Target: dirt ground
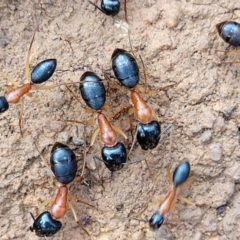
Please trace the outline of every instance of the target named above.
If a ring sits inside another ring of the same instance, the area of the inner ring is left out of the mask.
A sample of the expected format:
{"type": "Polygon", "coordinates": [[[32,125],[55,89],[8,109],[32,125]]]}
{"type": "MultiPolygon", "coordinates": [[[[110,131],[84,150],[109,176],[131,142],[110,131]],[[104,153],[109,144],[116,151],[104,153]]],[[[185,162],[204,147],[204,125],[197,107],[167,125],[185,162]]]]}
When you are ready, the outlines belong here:
{"type": "MultiPolygon", "coordinates": [[[[170,84],[179,83],[169,89],[145,98],[147,102],[158,115],[163,128],[172,123],[172,148],[170,148],[170,131],[163,135],[160,143],[154,150],[145,152],[136,144],[130,156],[131,161],[148,159],[137,164],[127,165],[121,170],[111,174],[101,162],[94,163],[93,156],[100,156],[101,145],[99,138],[87,158],[87,167],[83,180],[72,183],[69,191],[78,198],[88,202],[97,208],[92,208],[80,203],[73,202],[79,219],[91,236],[87,236],[77,225],[70,210],[62,220],[63,226],[61,231],[49,239],[55,240],[60,239],[70,240],[89,239],[107,240],[124,239],[138,240],[149,239],[209,239],[213,240],[240,239],[240,195],[239,188],[240,176],[239,119],[240,113],[239,64],[221,63],[239,60],[240,52],[226,44],[217,34],[215,26],[219,22],[232,19],[240,14],[240,1],[208,0],[173,1],[151,0],[128,0],[127,4],[128,24],[134,51],[137,57],[141,71],[141,83],[144,83],[143,69],[138,56],[142,56],[146,69],[149,89],[159,89],[170,84]],[[170,187],[166,172],[168,164],[172,169],[183,160],[189,160],[196,181],[182,191],[182,195],[194,202],[194,206],[177,201],[175,210],[166,215],[165,222],[159,230],[154,232],[149,229],[148,220],[157,209],[161,198],[165,195],[170,187]]],[[[113,78],[111,67],[111,55],[115,48],[121,48],[130,51],[122,0],[121,11],[114,19],[103,14],[97,10],[86,0],[64,1],[50,0],[35,1],[25,0],[0,0],[0,71],[12,77],[20,84],[28,82],[24,75],[25,59],[32,35],[37,25],[37,30],[31,53],[31,69],[39,62],[48,58],[57,58],[57,69],[52,78],[45,85],[63,82],[78,81],[84,72],[90,70],[103,77],[103,71],[113,78]]],[[[18,121],[20,105],[10,105],[9,110],[0,115],[0,182],[0,236],[1,240],[12,239],[40,239],[27,229],[33,222],[29,210],[36,216],[45,210],[49,210],[49,206],[40,206],[45,200],[55,196],[58,186],[53,180],[51,173],[44,165],[33,143],[35,140],[44,158],[49,161],[51,148],[56,141],[65,143],[75,151],[79,165],[78,176],[81,172],[84,141],[88,145],[96,125],[87,126],[85,133],[83,125],[66,123],[62,120],[75,120],[82,121],[95,116],[86,112],[69,93],[64,86],[44,91],[32,91],[32,97],[24,96],[23,137],[20,136],[18,121]]],[[[108,97],[109,109],[105,112],[107,116],[111,116],[125,106],[129,100],[127,93],[112,88],[108,97]]],[[[124,113],[114,124],[118,126],[130,136],[128,114],[124,113]]],[[[5,95],[7,81],[0,76],[1,95],[5,95]]],[[[70,88],[79,94],[78,83],[70,88]]],[[[100,1],[93,1],[100,5],[100,1]]]]}

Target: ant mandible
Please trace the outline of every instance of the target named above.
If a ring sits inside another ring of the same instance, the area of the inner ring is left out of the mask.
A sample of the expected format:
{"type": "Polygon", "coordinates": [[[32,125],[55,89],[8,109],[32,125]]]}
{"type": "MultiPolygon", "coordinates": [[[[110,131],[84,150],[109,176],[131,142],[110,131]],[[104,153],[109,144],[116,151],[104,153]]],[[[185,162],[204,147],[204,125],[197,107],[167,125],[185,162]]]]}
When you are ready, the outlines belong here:
{"type": "MultiPolygon", "coordinates": [[[[102,148],[101,152],[102,160],[107,168],[111,171],[116,171],[121,169],[126,162],[127,156],[126,148],[123,143],[117,141],[117,133],[123,136],[127,142],[128,138],[123,131],[119,128],[115,126],[111,125],[108,119],[102,111],[105,104],[106,98],[106,90],[102,81],[102,79],[93,72],[87,71],[81,76],[80,81],[79,89],[82,97],[87,106],[91,109],[93,113],[97,113],[97,123],[98,127],[93,134],[90,144],[84,155],[84,163],[83,168],[84,170],[86,155],[90,150],[94,144],[99,133],[101,142],[103,142],[105,146],[102,148]]],[[[83,108],[85,108],[74,92],[66,86],[74,97],[79,101],[83,108]]],[[[69,121],[71,122],[82,123],[77,121],[69,121]]]]}
{"type": "MultiPolygon", "coordinates": [[[[36,235],[40,237],[44,237],[51,236],[55,234],[60,230],[62,226],[61,222],[57,220],[65,216],[68,207],[72,210],[75,220],[80,228],[84,230],[88,234],[87,230],[82,227],[77,218],[76,212],[72,204],[68,200],[68,189],[67,184],[69,184],[75,179],[77,170],[77,162],[75,153],[66,145],[61,143],[56,142],[53,147],[51,151],[51,155],[50,159],[51,167],[53,173],[57,180],[62,184],[59,189],[56,196],[55,200],[51,199],[46,200],[42,205],[44,206],[50,203],[52,203],[50,210],[50,212],[46,211],[42,213],[35,219],[33,215],[31,214],[34,221],[33,225],[29,228],[32,232],[35,231],[36,235]]],[[[45,165],[47,166],[45,159],[40,155],[41,159],[43,160],[45,165]]],[[[70,197],[76,200],[74,196],[70,195],[70,197]]],[[[82,202],[90,206],[90,203],[82,202]]],[[[40,154],[39,148],[38,150],[36,143],[35,145],[40,154]]]]}
{"type": "MultiPolygon", "coordinates": [[[[32,88],[34,84],[40,84],[48,80],[53,74],[56,68],[57,64],[57,60],[55,59],[46,59],[39,63],[35,66],[31,73],[30,82],[14,89],[10,86],[7,86],[10,91],[5,95],[7,96],[0,96],[0,113],[4,112],[9,109],[9,104],[11,103],[15,104],[19,102],[24,95],[29,93],[29,92],[32,88]]],[[[29,65],[29,61],[31,48],[35,37],[35,30],[30,44],[30,45],[27,56],[25,70],[25,75],[28,79],[30,74],[29,65]]],[[[19,118],[19,125],[21,134],[22,136],[22,129],[21,125],[23,112],[23,101],[21,101],[21,106],[19,118]]],[[[2,76],[14,85],[18,86],[17,82],[3,73],[1,73],[2,76]]],[[[50,86],[43,89],[47,89],[51,88],[50,86]]]]}
{"type": "MultiPolygon", "coordinates": [[[[175,200],[178,195],[181,186],[186,182],[189,177],[190,173],[190,166],[189,162],[185,161],[182,161],[176,168],[173,173],[172,177],[172,181],[171,181],[173,185],[172,188],[160,204],[158,211],[153,214],[149,221],[149,225],[151,229],[156,230],[163,224],[164,220],[164,215],[168,213],[174,206],[175,200]]],[[[193,204],[193,203],[185,198],[181,197],[178,197],[182,200],[189,204],[193,204]]],[[[168,169],[168,176],[170,176],[171,175],[168,169]]]]}

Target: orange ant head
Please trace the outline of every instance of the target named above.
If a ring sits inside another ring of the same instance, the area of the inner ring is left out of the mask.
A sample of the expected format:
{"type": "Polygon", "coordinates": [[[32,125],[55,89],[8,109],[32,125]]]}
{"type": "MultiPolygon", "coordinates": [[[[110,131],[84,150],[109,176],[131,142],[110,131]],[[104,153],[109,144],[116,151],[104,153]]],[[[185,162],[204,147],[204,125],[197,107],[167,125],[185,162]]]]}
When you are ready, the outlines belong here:
{"type": "Polygon", "coordinates": [[[150,220],[149,221],[149,225],[152,230],[156,230],[160,228],[164,221],[164,219],[163,214],[162,216],[159,212],[155,212],[152,216],[150,220]]]}

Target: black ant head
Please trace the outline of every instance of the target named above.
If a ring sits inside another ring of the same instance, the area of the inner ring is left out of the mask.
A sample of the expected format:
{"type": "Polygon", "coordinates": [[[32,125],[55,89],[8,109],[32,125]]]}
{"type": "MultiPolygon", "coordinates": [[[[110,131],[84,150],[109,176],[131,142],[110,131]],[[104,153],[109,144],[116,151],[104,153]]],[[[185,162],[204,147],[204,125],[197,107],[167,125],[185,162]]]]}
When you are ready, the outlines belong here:
{"type": "Polygon", "coordinates": [[[33,232],[34,230],[36,234],[36,235],[40,237],[44,237],[51,236],[58,232],[61,228],[62,226],[61,222],[56,220],[52,218],[51,214],[49,212],[45,211],[46,212],[41,213],[35,220],[32,214],[31,215],[34,221],[33,225],[31,226],[30,226],[29,230],[33,232]]]}
{"type": "Polygon", "coordinates": [[[164,221],[164,217],[158,212],[154,213],[149,221],[149,225],[152,230],[156,230],[160,228],[164,221]]]}
{"type": "Polygon", "coordinates": [[[7,109],[8,111],[9,105],[5,97],[3,96],[1,96],[0,99],[0,113],[5,112],[7,109]]]}

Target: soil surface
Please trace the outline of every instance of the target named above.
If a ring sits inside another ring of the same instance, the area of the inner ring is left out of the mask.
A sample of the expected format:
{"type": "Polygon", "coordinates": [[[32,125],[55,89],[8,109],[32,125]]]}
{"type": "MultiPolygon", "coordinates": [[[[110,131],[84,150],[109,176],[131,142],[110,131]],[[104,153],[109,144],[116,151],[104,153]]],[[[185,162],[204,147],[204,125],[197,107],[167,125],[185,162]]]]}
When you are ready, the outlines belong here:
{"type": "MultiPolygon", "coordinates": [[[[100,156],[102,145],[98,137],[87,159],[87,166],[84,172],[84,178],[70,184],[70,192],[78,199],[87,202],[95,207],[71,201],[76,211],[78,219],[89,233],[89,237],[77,224],[70,209],[62,220],[63,227],[56,235],[47,238],[52,240],[61,239],[69,240],[90,239],[106,240],[125,239],[137,240],[152,239],[209,239],[213,240],[240,239],[239,223],[240,219],[240,149],[239,145],[240,115],[239,64],[226,63],[239,60],[240,52],[223,41],[218,35],[215,25],[223,21],[233,19],[240,15],[240,1],[210,0],[171,1],[153,0],[127,0],[128,25],[125,21],[124,5],[122,0],[120,13],[113,18],[105,15],[96,9],[86,0],[65,1],[49,0],[35,1],[25,0],[1,0],[0,5],[0,71],[15,79],[19,85],[29,82],[24,73],[26,55],[35,29],[37,29],[31,52],[30,69],[46,58],[57,58],[57,68],[52,78],[43,85],[48,86],[58,83],[69,82],[79,82],[80,76],[86,71],[93,71],[103,78],[103,72],[115,81],[111,66],[111,57],[113,50],[119,47],[131,52],[127,29],[130,29],[131,43],[141,71],[141,84],[144,85],[143,66],[139,58],[141,54],[146,70],[148,89],[161,90],[162,87],[175,84],[167,90],[143,97],[160,119],[162,129],[172,123],[172,128],[163,135],[158,146],[154,150],[144,151],[136,143],[128,161],[148,160],[139,163],[127,165],[112,174],[101,161],[93,162],[93,156],[100,156]],[[171,187],[166,171],[168,165],[172,171],[183,160],[189,161],[195,179],[190,185],[181,190],[180,194],[192,201],[196,205],[189,205],[178,200],[174,210],[166,215],[164,225],[157,231],[151,231],[147,222],[157,209],[161,200],[171,187]]],[[[49,205],[41,206],[44,201],[55,196],[59,185],[53,178],[51,172],[44,164],[34,144],[34,140],[42,154],[49,164],[51,148],[56,141],[67,144],[77,155],[79,169],[77,175],[81,174],[84,147],[89,145],[96,124],[85,126],[81,124],[66,122],[66,120],[83,121],[97,116],[85,110],[73,97],[64,85],[55,88],[32,91],[32,97],[24,96],[24,112],[22,126],[23,136],[20,135],[19,122],[20,104],[11,104],[9,110],[0,115],[0,219],[0,236],[1,240],[14,239],[40,239],[34,233],[28,230],[33,221],[29,212],[36,216],[42,212],[49,209],[49,205]]],[[[108,93],[106,114],[109,118],[129,104],[128,92],[117,88],[113,83],[108,93]]],[[[128,135],[131,145],[132,139],[129,129],[129,116],[136,127],[137,121],[126,111],[112,123],[120,128],[128,135]]],[[[1,87],[0,94],[4,96],[7,92],[6,84],[10,84],[1,75],[0,80],[1,87]]],[[[79,95],[78,84],[72,84],[70,88],[79,95]]],[[[93,1],[100,6],[100,1],[93,1]]],[[[119,136],[120,141],[124,142],[123,138],[119,136]]]]}

